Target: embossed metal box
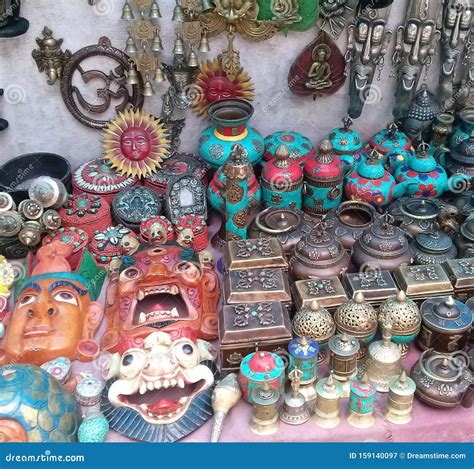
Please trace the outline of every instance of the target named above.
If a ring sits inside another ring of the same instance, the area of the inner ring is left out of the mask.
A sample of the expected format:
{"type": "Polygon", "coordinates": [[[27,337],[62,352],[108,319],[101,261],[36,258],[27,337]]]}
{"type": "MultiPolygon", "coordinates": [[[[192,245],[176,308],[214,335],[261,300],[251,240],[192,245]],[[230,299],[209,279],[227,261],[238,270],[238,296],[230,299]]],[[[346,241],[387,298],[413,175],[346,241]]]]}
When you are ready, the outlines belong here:
{"type": "Polygon", "coordinates": [[[224,285],[224,299],[226,304],[238,304],[243,302],[264,301],[279,301],[289,308],[292,300],[290,288],[288,280],[288,275],[279,268],[267,268],[265,269],[243,269],[233,270],[226,273],[224,285]]]}
{"type": "Polygon", "coordinates": [[[269,351],[276,353],[286,353],[288,344],[292,338],[290,319],[286,308],[278,301],[246,303],[224,306],[219,315],[219,338],[221,371],[237,371],[243,358],[256,350],[269,351]]]}
{"type": "Polygon", "coordinates": [[[375,307],[379,306],[386,299],[397,294],[397,286],[390,272],[382,270],[383,271],[362,272],[347,274],[343,277],[342,282],[349,298],[353,298],[356,293],[359,292],[363,293],[365,300],[375,307]]]}
{"type": "Polygon", "coordinates": [[[282,246],[279,240],[275,238],[267,238],[265,239],[252,239],[233,241],[227,242],[224,249],[224,259],[226,270],[230,271],[238,269],[245,269],[266,268],[279,267],[286,271],[288,270],[288,264],[286,260],[282,246]]]}
{"type": "Polygon", "coordinates": [[[469,298],[474,297],[474,258],[466,258],[464,259],[455,259],[447,261],[443,266],[450,279],[454,289],[454,295],[456,299],[464,302],[468,300],[469,298]]]}
{"type": "Polygon", "coordinates": [[[400,289],[405,291],[410,298],[418,302],[429,298],[449,295],[453,294],[454,290],[448,276],[441,265],[421,265],[419,266],[402,266],[396,269],[393,274],[394,278],[400,289]]]}
{"type": "Polygon", "coordinates": [[[327,309],[330,313],[334,313],[337,307],[348,301],[348,297],[339,278],[336,276],[318,279],[301,280],[294,282],[292,288],[294,305],[296,309],[309,308],[313,300],[317,300],[319,305],[327,309]]]}

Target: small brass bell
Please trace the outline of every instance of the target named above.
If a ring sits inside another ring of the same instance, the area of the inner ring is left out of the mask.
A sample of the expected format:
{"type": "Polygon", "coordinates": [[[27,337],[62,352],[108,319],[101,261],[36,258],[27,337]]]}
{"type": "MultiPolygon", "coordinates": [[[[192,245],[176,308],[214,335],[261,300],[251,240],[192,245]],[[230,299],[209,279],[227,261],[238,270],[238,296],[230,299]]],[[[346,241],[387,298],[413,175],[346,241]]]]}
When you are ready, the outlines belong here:
{"type": "Polygon", "coordinates": [[[201,9],[203,13],[206,13],[211,11],[215,9],[215,6],[212,0],[202,0],[201,5],[201,9]]]}
{"type": "Polygon", "coordinates": [[[128,20],[129,21],[134,19],[134,17],[132,9],[128,1],[129,0],[127,0],[124,5],[123,7],[122,14],[121,18],[124,20],[128,20]]]}
{"type": "Polygon", "coordinates": [[[397,424],[408,424],[412,419],[413,400],[416,387],[415,382],[407,376],[405,371],[403,370],[399,377],[394,378],[389,385],[389,390],[388,399],[383,410],[383,415],[389,422],[397,424]]]}
{"type": "Polygon", "coordinates": [[[301,377],[303,372],[295,367],[289,374],[289,378],[291,382],[291,391],[285,394],[283,405],[279,408],[279,417],[282,422],[291,425],[299,425],[304,423],[310,419],[310,413],[304,397],[299,391],[301,377]]]}
{"type": "Polygon", "coordinates": [[[392,379],[400,375],[401,371],[401,352],[398,346],[391,341],[392,331],[392,323],[389,316],[383,326],[383,340],[376,341],[370,344],[368,351],[369,355],[367,361],[368,365],[367,370],[368,379],[375,384],[378,392],[389,392],[389,384],[392,379]]]}
{"type": "Polygon", "coordinates": [[[155,95],[155,92],[151,83],[149,80],[147,80],[144,85],[143,91],[143,95],[147,97],[150,97],[155,95]]]}
{"type": "Polygon", "coordinates": [[[185,51],[184,48],[184,44],[179,34],[178,34],[174,44],[173,54],[176,55],[184,55],[185,51]]]}
{"type": "Polygon", "coordinates": [[[152,19],[156,19],[161,18],[161,14],[160,9],[156,1],[154,0],[152,3],[150,13],[150,18],[152,19]]]}
{"type": "Polygon", "coordinates": [[[134,85],[139,84],[139,79],[138,74],[134,65],[132,65],[128,74],[127,80],[127,84],[132,85],[134,85]]]}
{"type": "Polygon", "coordinates": [[[188,59],[188,66],[194,68],[199,67],[199,63],[197,55],[194,51],[193,49],[192,49],[189,54],[188,59]]]}
{"type": "Polygon", "coordinates": [[[185,21],[185,17],[184,12],[179,2],[179,0],[176,0],[176,5],[174,8],[172,17],[172,21],[179,22],[183,22],[185,21]]]}
{"type": "Polygon", "coordinates": [[[270,386],[266,380],[262,386],[258,386],[252,389],[251,394],[253,405],[249,426],[251,431],[259,435],[268,435],[277,432],[279,427],[278,414],[278,402],[280,398],[280,392],[275,388],[270,386]]]}
{"type": "Polygon", "coordinates": [[[199,46],[199,51],[205,53],[210,52],[211,49],[210,48],[209,42],[206,34],[202,34],[199,46]]]}
{"type": "Polygon", "coordinates": [[[163,50],[163,47],[162,42],[160,37],[157,32],[154,38],[152,44],[152,51],[155,52],[159,52],[163,50]]]}
{"type": "Polygon", "coordinates": [[[162,69],[159,67],[158,67],[155,72],[154,78],[154,82],[156,83],[160,83],[164,81],[165,80],[162,69]]]}
{"type": "Polygon", "coordinates": [[[129,35],[128,39],[127,39],[125,51],[128,55],[132,56],[136,54],[138,51],[138,50],[132,37],[129,35]]]}

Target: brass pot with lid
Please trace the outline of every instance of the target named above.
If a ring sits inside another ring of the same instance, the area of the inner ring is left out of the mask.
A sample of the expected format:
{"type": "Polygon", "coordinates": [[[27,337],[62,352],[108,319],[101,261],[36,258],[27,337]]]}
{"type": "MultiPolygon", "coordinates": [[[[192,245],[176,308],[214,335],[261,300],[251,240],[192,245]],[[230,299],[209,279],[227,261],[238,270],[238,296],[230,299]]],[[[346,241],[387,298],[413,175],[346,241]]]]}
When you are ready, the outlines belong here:
{"type": "Polygon", "coordinates": [[[413,367],[410,374],[416,385],[416,389],[415,394],[418,399],[428,405],[439,408],[452,408],[460,405],[474,380],[472,374],[468,369],[469,363],[469,358],[465,352],[445,353],[439,353],[431,349],[423,352],[413,367]]]}
{"type": "Polygon", "coordinates": [[[449,353],[464,349],[468,342],[473,319],[471,310],[466,305],[450,296],[427,299],[423,302],[420,309],[422,317],[422,325],[420,333],[417,338],[417,343],[423,350],[430,349],[443,353],[449,353]]]}
{"type": "Polygon", "coordinates": [[[474,257],[474,216],[469,216],[461,226],[458,233],[454,239],[454,243],[457,248],[459,253],[459,257],[463,258],[468,257],[474,257]]]}
{"type": "Polygon", "coordinates": [[[352,246],[365,229],[366,229],[374,222],[378,215],[374,207],[366,202],[358,201],[347,201],[340,204],[337,208],[332,210],[326,215],[325,220],[326,226],[329,233],[334,235],[341,243],[345,249],[350,251],[352,246]]]}
{"type": "Polygon", "coordinates": [[[400,228],[393,225],[394,218],[390,214],[385,213],[363,232],[353,245],[351,259],[353,264],[360,270],[384,270],[393,271],[398,267],[402,265],[410,265],[413,261],[411,249],[407,238],[405,234],[400,228]]]}
{"type": "Polygon", "coordinates": [[[296,244],[302,237],[310,232],[315,223],[315,219],[297,209],[269,207],[256,215],[256,218],[250,223],[248,234],[248,238],[277,238],[281,243],[286,254],[291,253],[296,244]]]}
{"type": "Polygon", "coordinates": [[[458,251],[451,238],[445,233],[438,231],[429,231],[427,232],[418,233],[415,238],[411,243],[411,247],[415,265],[419,265],[442,264],[457,257],[458,251]]]}
{"type": "Polygon", "coordinates": [[[310,278],[323,278],[333,276],[342,276],[348,269],[350,262],[349,254],[345,251],[340,242],[332,235],[327,232],[323,222],[318,222],[313,229],[296,244],[293,255],[289,261],[290,272],[294,280],[302,280],[310,278]]]}

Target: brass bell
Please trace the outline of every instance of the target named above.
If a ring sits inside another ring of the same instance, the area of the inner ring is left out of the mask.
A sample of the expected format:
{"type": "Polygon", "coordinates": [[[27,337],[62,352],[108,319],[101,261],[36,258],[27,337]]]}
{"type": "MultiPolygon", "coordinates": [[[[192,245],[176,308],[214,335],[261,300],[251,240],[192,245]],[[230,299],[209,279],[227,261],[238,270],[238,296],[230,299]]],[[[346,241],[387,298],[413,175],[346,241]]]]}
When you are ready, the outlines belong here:
{"type": "Polygon", "coordinates": [[[134,85],[139,84],[139,79],[138,74],[134,65],[132,65],[128,74],[127,80],[127,84],[132,85],[134,85]]]}
{"type": "Polygon", "coordinates": [[[203,13],[206,13],[211,11],[215,9],[215,6],[212,0],[202,0],[201,5],[201,9],[203,13]]]}
{"type": "Polygon", "coordinates": [[[144,85],[143,91],[143,95],[147,97],[150,97],[155,95],[155,92],[149,80],[147,80],[144,85]]]}
{"type": "Polygon", "coordinates": [[[150,18],[152,19],[156,19],[161,18],[161,14],[160,9],[156,1],[154,0],[152,3],[150,13],[150,18]]]}
{"type": "Polygon", "coordinates": [[[156,83],[160,83],[164,81],[165,80],[162,69],[159,67],[158,67],[155,72],[154,78],[154,82],[156,83]]]}
{"type": "Polygon", "coordinates": [[[279,408],[279,417],[282,422],[291,425],[299,425],[304,423],[310,419],[310,413],[304,397],[299,391],[300,381],[303,372],[295,367],[289,374],[289,378],[291,383],[291,391],[285,394],[283,405],[279,408]]]}
{"type": "Polygon", "coordinates": [[[185,21],[185,17],[184,12],[180,4],[179,5],[179,0],[176,0],[176,5],[174,8],[172,17],[172,21],[179,22],[183,22],[185,21]]]}
{"type": "Polygon", "coordinates": [[[174,44],[173,54],[176,55],[184,55],[185,51],[184,48],[184,44],[179,34],[178,34],[174,44]]]}
{"type": "Polygon", "coordinates": [[[127,39],[125,51],[128,55],[132,56],[136,54],[138,51],[138,50],[132,37],[129,35],[128,39],[127,39]]]}
{"type": "Polygon", "coordinates": [[[188,66],[194,68],[199,67],[199,63],[197,55],[194,51],[193,49],[192,49],[189,54],[188,59],[188,66]]]}
{"type": "Polygon", "coordinates": [[[206,34],[202,34],[199,46],[199,51],[205,53],[210,52],[211,49],[210,48],[209,42],[206,34]]]}
{"type": "Polygon", "coordinates": [[[128,1],[129,0],[126,0],[124,5],[123,7],[122,14],[121,18],[124,20],[128,20],[129,21],[134,19],[134,17],[132,9],[128,1]]]}
{"type": "Polygon", "coordinates": [[[163,50],[163,47],[162,42],[160,37],[157,32],[154,38],[152,44],[152,51],[155,52],[159,52],[163,50]]]}
{"type": "Polygon", "coordinates": [[[383,340],[376,341],[370,344],[368,351],[369,355],[367,361],[367,374],[370,381],[375,384],[378,392],[389,392],[389,384],[392,379],[399,376],[401,372],[401,352],[398,346],[391,341],[392,333],[392,323],[389,316],[383,326],[383,340]]]}

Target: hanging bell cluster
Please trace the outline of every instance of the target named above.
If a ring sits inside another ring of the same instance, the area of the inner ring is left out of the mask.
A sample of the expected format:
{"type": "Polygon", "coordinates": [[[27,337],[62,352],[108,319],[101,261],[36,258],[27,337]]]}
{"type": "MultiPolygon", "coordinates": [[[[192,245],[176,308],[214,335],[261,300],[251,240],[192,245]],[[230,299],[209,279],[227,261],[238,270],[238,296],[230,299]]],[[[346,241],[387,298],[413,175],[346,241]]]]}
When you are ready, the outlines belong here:
{"type": "Polygon", "coordinates": [[[172,17],[172,21],[179,22],[184,22],[186,18],[185,19],[185,14],[183,9],[180,4],[180,0],[176,0],[176,4],[174,8],[172,17]]]}
{"type": "Polygon", "coordinates": [[[129,21],[134,19],[133,11],[129,2],[126,0],[123,7],[121,19],[129,21]]]}
{"type": "Polygon", "coordinates": [[[132,61],[130,61],[130,67],[127,78],[127,84],[131,85],[135,85],[139,84],[138,72],[137,71],[135,63],[132,61]]]}

